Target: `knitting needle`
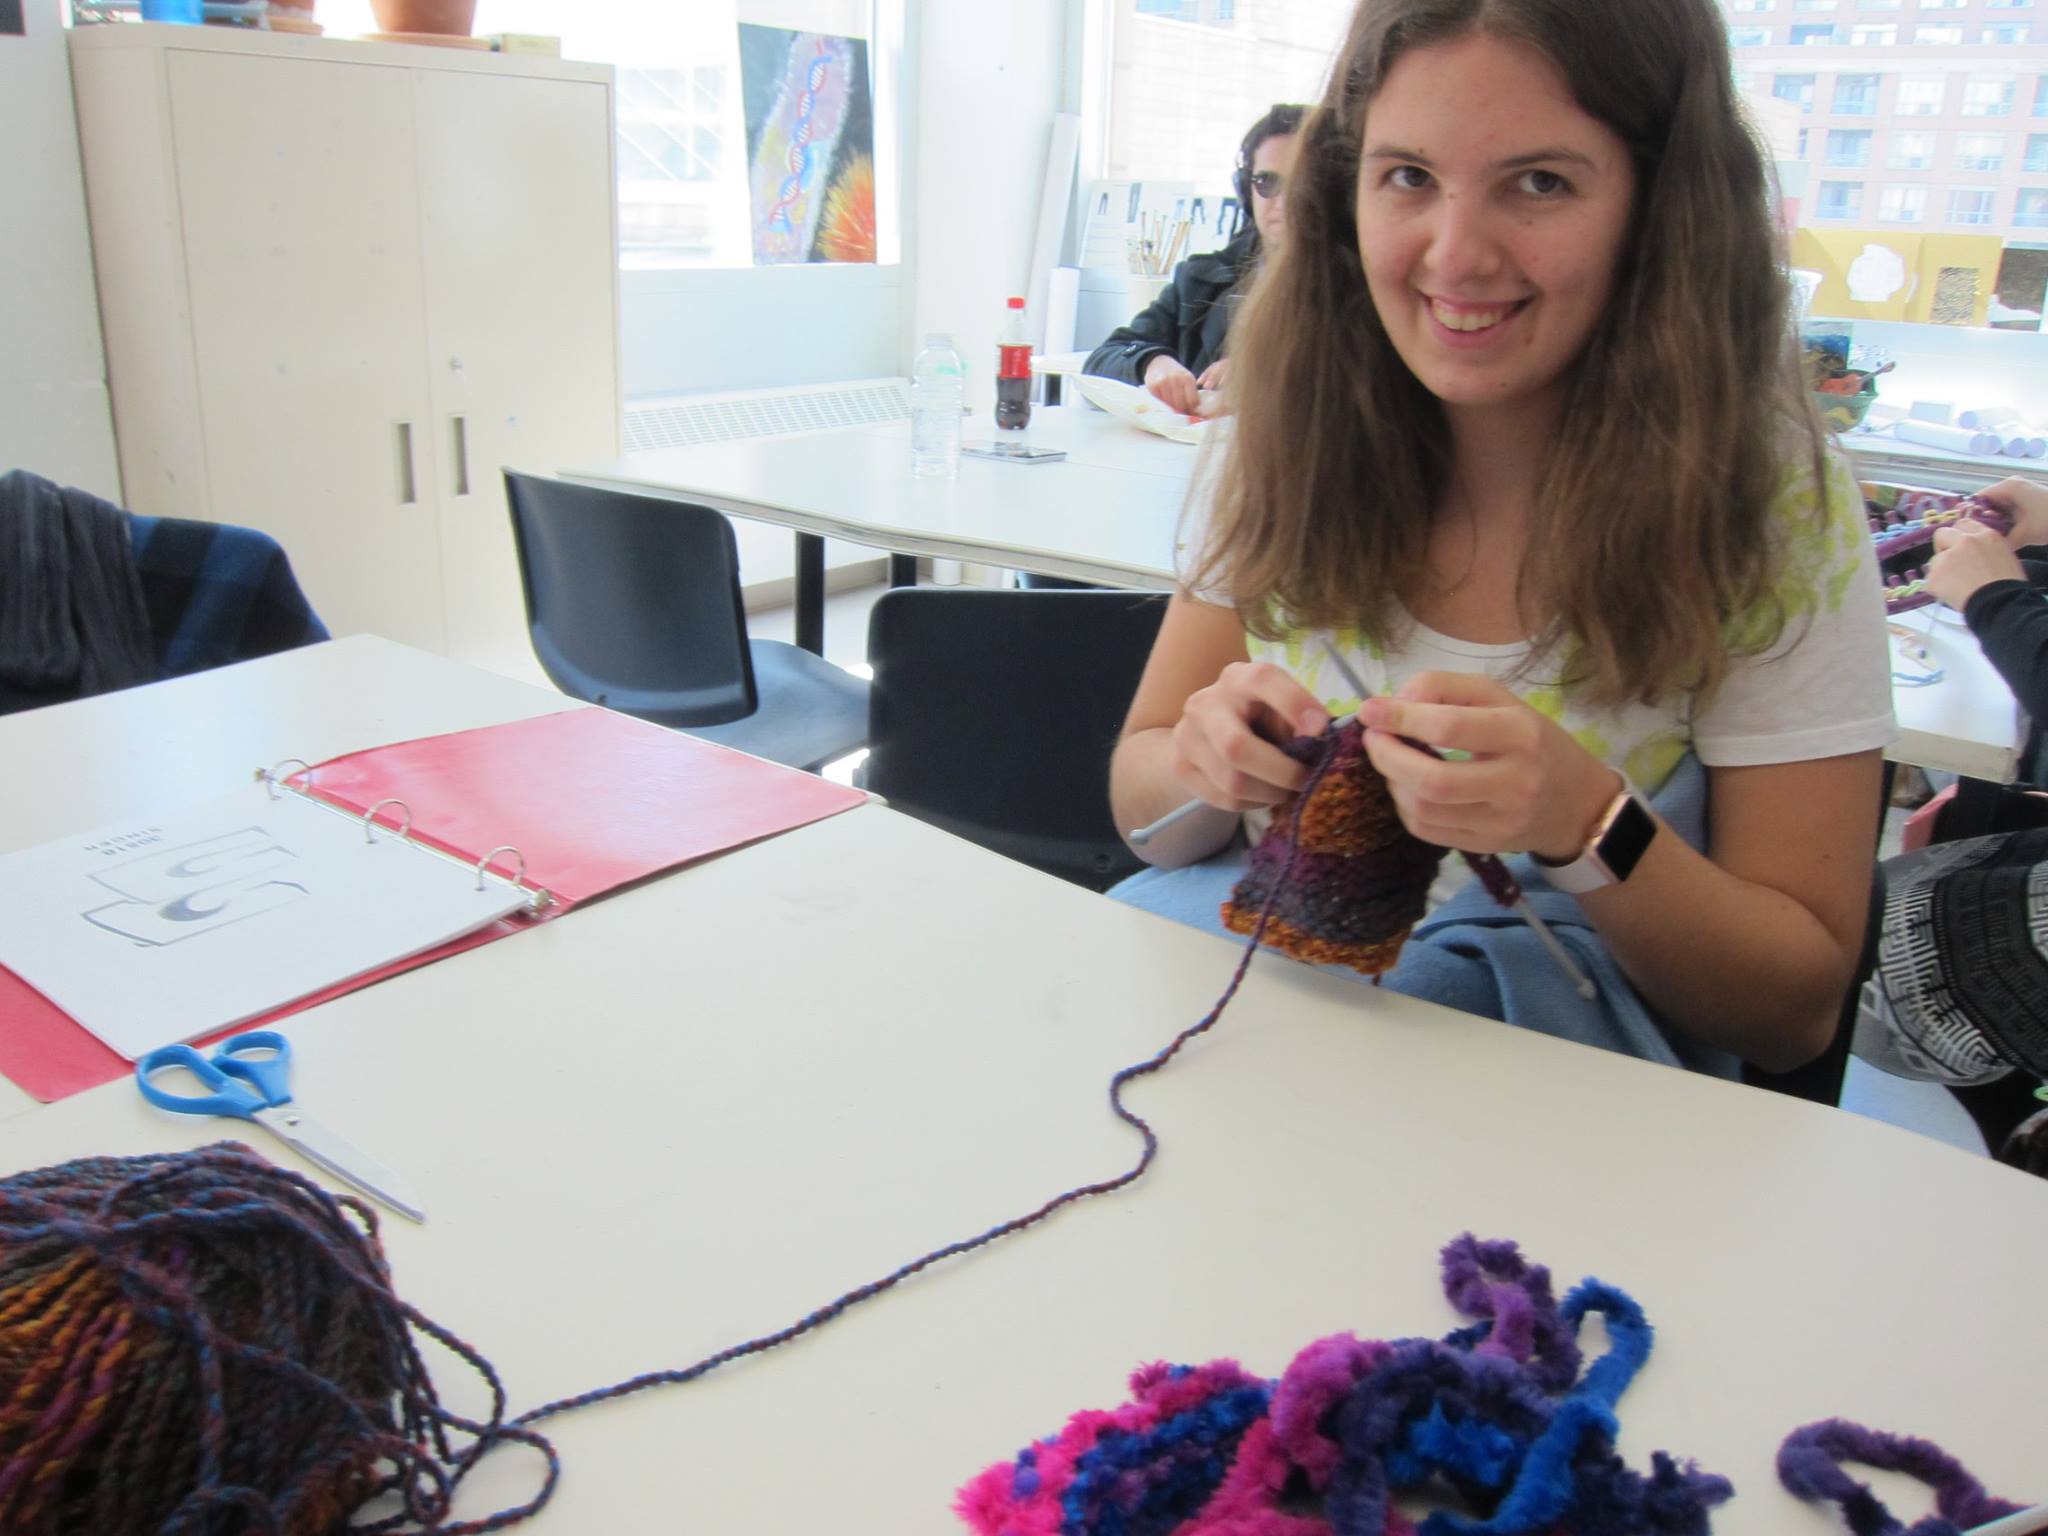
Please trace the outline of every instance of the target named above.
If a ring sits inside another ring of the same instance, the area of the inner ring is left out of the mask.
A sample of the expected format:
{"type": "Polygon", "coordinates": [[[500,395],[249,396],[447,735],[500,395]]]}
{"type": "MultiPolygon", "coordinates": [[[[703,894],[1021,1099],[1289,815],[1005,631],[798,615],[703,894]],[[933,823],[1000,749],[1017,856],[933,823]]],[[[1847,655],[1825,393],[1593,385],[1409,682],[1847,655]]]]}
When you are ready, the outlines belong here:
{"type": "MultiPolygon", "coordinates": [[[[1136,847],[1143,848],[1152,840],[1197,812],[1208,806],[1208,802],[1196,797],[1187,801],[1146,826],[1135,829],[1128,834],[1129,841],[1136,847]]],[[[1331,721],[1332,725],[1341,726],[1354,717],[1351,713],[1331,721]]]]}
{"type": "Polygon", "coordinates": [[[2048,1532],[2048,1503],[2034,1506],[1969,1529],[1964,1536],[2037,1536],[2037,1533],[2048,1532]]]}
{"type": "MultiPolygon", "coordinates": [[[[1487,875],[1481,864],[1487,865],[1514,895],[1511,906],[1528,926],[1581,998],[1589,1001],[1595,998],[1597,991],[1528,900],[1525,894],[1496,856],[1461,852],[1461,856],[1476,875],[1487,875]]],[[[1321,642],[1325,654],[1348,685],[1361,700],[1371,696],[1358,674],[1326,635],[1321,642]]],[[[1440,759],[1443,754],[1427,744],[1407,737],[1401,737],[1406,744],[1440,759]]],[[[1496,879],[1483,879],[1489,890],[1496,890],[1496,879]]]]}

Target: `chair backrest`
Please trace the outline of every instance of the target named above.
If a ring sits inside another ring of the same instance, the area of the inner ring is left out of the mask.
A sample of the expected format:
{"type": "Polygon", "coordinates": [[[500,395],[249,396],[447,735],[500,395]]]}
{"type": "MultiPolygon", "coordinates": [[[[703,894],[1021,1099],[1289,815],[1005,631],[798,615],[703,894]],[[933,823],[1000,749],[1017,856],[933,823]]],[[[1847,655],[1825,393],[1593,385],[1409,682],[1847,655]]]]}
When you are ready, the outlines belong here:
{"type": "Polygon", "coordinates": [[[572,696],[676,727],[719,724],[751,716],[758,704],[741,596],[734,534],[724,515],[702,506],[506,471],[505,476],[530,633],[537,658],[552,681],[572,696]]]}
{"type": "Polygon", "coordinates": [[[1164,612],[1165,596],[1121,591],[1020,591],[900,588],[883,595],[870,615],[869,657],[874,669],[865,784],[900,810],[1040,869],[1100,891],[1140,866],[1118,837],[1108,805],[1108,761],[1164,612]]]}
{"type": "Polygon", "coordinates": [[[1751,1085],[1832,1106],[1840,1104],[1863,986],[1876,966],[1887,890],[1883,865],[1874,863],[1870,900],[1861,950],[1838,1018],[1835,1034],[1822,1054],[1810,1062],[1784,1073],[1773,1073],[1744,1063],[1742,1080],[1751,1085]]]}

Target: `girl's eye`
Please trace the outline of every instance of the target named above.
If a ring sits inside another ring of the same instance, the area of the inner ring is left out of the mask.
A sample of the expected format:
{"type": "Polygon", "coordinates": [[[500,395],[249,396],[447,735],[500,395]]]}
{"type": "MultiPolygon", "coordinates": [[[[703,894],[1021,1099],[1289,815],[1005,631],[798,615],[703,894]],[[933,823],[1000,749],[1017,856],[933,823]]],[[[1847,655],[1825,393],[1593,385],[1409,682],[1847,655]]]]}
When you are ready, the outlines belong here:
{"type": "Polygon", "coordinates": [[[1542,169],[1535,169],[1524,173],[1519,179],[1520,189],[1535,196],[1547,198],[1559,196],[1571,190],[1570,183],[1558,173],[1542,169]]]}
{"type": "Polygon", "coordinates": [[[1420,167],[1412,165],[1402,165],[1394,167],[1387,175],[1387,180],[1390,185],[1403,190],[1417,190],[1427,185],[1428,173],[1420,167]]]}

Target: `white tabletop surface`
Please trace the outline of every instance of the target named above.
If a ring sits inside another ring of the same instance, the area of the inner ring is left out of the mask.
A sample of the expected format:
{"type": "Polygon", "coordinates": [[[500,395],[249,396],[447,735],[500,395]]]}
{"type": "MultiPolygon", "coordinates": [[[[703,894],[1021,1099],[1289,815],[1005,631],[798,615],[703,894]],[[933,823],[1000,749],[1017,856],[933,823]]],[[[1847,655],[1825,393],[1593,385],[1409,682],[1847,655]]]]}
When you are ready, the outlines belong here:
{"type": "MultiPolygon", "coordinates": [[[[2048,1354],[2037,1298],[2048,1259],[2048,1183],[1858,1117],[1545,1039],[1264,959],[1220,1026],[1131,1096],[1165,1144],[1144,1182],[913,1281],[777,1354],[555,1423],[566,1474],[534,1532],[667,1536],[675,1530],[956,1534],[952,1490],[1083,1407],[1115,1405],[1135,1364],[1233,1355],[1272,1375],[1314,1337],[1439,1335],[1455,1323],[1435,1288],[1434,1249],[1462,1230],[1516,1238],[1565,1282],[1593,1273],[1632,1292],[1658,1329],[1654,1358],[1621,1405],[1622,1449],[1637,1466],[1666,1446],[1733,1478],[1740,1492],[1715,1529],[1820,1536],[1841,1527],[1776,1491],[1770,1460],[1785,1431],[1830,1414],[1934,1437],[2008,1496],[2048,1494],[2035,1408],[2048,1354]]],[[[1235,961],[1232,947],[1014,865],[880,807],[866,807],[670,875],[523,934],[334,1001],[291,1022],[305,1107],[413,1179],[430,1220],[385,1227],[398,1290],[496,1362],[517,1408],[700,1356],[773,1329],[913,1256],[1129,1165],[1136,1142],[1105,1110],[1104,1081],[1203,1013],[1235,961]]],[[[0,846],[211,790],[257,762],[538,713],[559,700],[380,642],[355,640],[0,722],[0,750],[30,773],[0,805],[0,846]]],[[[125,1081],[0,1123],[0,1170],[201,1145],[219,1130],[149,1109],[125,1081]]],[[[463,1505],[478,1514],[528,1495],[538,1464],[515,1450],[485,1464],[463,1505]]],[[[436,1378],[458,1406],[479,1396],[437,1353],[436,1378]]]]}

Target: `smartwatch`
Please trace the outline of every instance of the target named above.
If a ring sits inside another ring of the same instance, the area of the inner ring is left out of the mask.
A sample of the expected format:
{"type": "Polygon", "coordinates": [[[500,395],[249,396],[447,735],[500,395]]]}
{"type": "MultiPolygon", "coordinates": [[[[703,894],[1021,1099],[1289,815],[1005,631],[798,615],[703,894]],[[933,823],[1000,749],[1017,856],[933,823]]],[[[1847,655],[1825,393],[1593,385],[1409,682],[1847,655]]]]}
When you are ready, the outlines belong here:
{"type": "Polygon", "coordinates": [[[1554,864],[1538,855],[1531,855],[1537,868],[1553,888],[1576,896],[1627,880],[1656,835],[1658,823],[1641,798],[1624,778],[1619,790],[1596,821],[1579,856],[1565,863],[1554,864]]]}

